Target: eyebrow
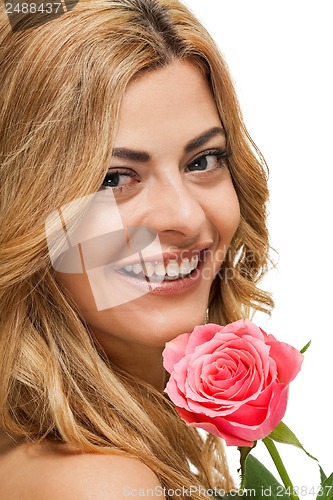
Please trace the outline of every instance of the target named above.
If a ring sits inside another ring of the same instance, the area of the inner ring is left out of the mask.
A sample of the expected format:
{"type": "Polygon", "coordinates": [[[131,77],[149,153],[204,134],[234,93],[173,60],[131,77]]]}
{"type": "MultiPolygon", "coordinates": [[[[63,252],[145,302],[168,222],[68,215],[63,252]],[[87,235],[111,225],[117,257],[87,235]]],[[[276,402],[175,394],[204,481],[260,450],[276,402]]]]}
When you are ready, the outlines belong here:
{"type": "Polygon", "coordinates": [[[212,138],[216,136],[221,134],[221,135],[225,136],[224,128],[220,127],[213,127],[199,136],[195,138],[186,144],[184,150],[185,153],[189,153],[195,149],[196,149],[202,146],[212,138]]]}
{"type": "MultiPolygon", "coordinates": [[[[222,135],[225,136],[225,130],[221,127],[213,127],[198,136],[187,143],[184,148],[184,153],[188,154],[194,150],[202,146],[206,143],[212,138],[218,135],[222,135]]],[[[115,148],[112,153],[112,157],[116,158],[120,158],[130,160],[136,162],[147,162],[151,160],[151,156],[148,152],[142,151],[134,150],[126,148],[115,148]]]]}
{"type": "Polygon", "coordinates": [[[147,162],[151,160],[151,156],[147,152],[134,150],[125,148],[115,148],[112,153],[112,157],[125,159],[130,160],[136,162],[147,162]]]}

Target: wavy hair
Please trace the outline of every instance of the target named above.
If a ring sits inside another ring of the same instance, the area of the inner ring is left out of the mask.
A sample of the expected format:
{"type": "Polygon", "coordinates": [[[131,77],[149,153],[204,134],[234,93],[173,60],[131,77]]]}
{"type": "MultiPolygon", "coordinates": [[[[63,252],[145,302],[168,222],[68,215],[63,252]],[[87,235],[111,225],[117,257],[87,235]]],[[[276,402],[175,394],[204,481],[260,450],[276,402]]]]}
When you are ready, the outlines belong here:
{"type": "MultiPolygon", "coordinates": [[[[202,69],[213,92],[218,110],[227,135],[227,146],[233,152],[229,166],[241,208],[241,221],[226,258],[212,286],[209,303],[209,320],[223,324],[248,316],[252,310],[269,311],[273,304],[271,297],[258,288],[258,282],[267,269],[269,250],[266,222],[267,172],[265,162],[246,131],[228,69],[211,37],[185,6],[176,0],[81,0],[72,10],[56,19],[43,18],[38,26],[38,15],[17,17],[12,30],[4,9],[0,5],[0,89],[1,247],[0,381],[0,427],[12,434],[37,443],[49,435],[85,452],[122,453],[139,459],[155,472],[168,490],[196,485],[230,490],[233,486],[221,440],[213,436],[204,438],[180,420],[172,405],[164,395],[149,385],[114,366],[94,341],[78,311],[70,304],[56,280],[49,259],[45,235],[44,221],[55,208],[97,191],[109,167],[121,100],[129,82],[147,72],[164,66],[177,59],[187,59],[202,69]],[[189,464],[198,469],[195,474],[189,464]]],[[[191,498],[198,500],[201,495],[192,493],[191,498]]]]}

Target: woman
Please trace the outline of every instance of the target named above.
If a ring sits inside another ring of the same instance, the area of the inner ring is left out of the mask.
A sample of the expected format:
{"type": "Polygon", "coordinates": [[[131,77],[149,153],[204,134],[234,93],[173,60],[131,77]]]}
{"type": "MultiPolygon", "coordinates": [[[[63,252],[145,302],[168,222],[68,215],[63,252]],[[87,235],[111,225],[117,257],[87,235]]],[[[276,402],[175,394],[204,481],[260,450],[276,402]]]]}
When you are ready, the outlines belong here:
{"type": "Polygon", "coordinates": [[[223,324],[248,316],[253,309],[268,311],[272,306],[271,297],[256,286],[267,266],[268,246],[265,205],[268,197],[265,164],[245,129],[227,68],[209,35],[185,7],[176,0],[140,0],[102,1],[83,0],[62,16],[48,19],[46,13],[18,17],[15,25],[1,9],[1,68],[0,129],[2,201],[1,266],[1,414],[2,442],[0,468],[4,498],[104,499],[142,495],[198,498],[207,495],[207,488],[233,488],[221,441],[211,435],[205,440],[181,421],[163,392],[166,380],[162,364],[164,343],[206,321],[223,324]]]}

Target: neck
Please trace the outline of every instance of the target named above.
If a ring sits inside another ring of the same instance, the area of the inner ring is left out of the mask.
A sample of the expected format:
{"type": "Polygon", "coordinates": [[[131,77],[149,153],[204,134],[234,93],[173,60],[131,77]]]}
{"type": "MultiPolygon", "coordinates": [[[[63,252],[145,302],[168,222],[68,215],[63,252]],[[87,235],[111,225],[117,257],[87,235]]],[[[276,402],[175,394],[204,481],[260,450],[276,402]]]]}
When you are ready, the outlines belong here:
{"type": "Polygon", "coordinates": [[[112,361],[128,372],[153,386],[158,390],[162,392],[165,386],[165,371],[163,367],[162,354],[163,349],[159,347],[150,347],[148,348],[145,346],[141,348],[137,346],[120,357],[118,353],[117,359],[111,356],[112,361]]]}
{"type": "Polygon", "coordinates": [[[113,337],[111,342],[103,342],[103,348],[105,353],[112,363],[129,373],[137,377],[153,386],[158,390],[162,392],[165,388],[166,374],[163,364],[162,354],[164,347],[156,346],[150,346],[132,343],[123,342],[119,339],[113,337]]]}

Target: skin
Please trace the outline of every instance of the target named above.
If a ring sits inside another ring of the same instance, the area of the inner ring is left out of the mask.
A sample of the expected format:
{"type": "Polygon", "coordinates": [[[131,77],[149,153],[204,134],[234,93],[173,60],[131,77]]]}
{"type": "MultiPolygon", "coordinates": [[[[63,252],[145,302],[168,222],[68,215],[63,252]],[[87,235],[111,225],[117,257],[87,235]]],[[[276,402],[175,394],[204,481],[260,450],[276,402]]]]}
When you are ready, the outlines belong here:
{"type": "MultiPolygon", "coordinates": [[[[166,296],[148,293],[134,300],[103,310],[97,310],[87,274],[57,273],[57,280],[74,299],[93,334],[112,361],[161,389],[164,383],[164,373],[161,354],[166,342],[182,333],[191,331],[195,325],[204,323],[210,288],[214,278],[219,269],[240,221],[239,205],[227,164],[213,155],[202,157],[213,150],[225,151],[226,139],[214,99],[206,82],[198,69],[188,62],[176,61],[167,66],[144,75],[130,83],[125,93],[121,107],[119,125],[114,145],[115,149],[124,148],[147,153],[149,157],[148,161],[136,161],[114,156],[108,172],[131,172],[131,177],[124,175],[119,176],[119,185],[113,191],[123,223],[130,226],[145,226],[154,230],[158,235],[163,251],[174,250],[178,252],[191,248],[209,248],[204,263],[203,274],[196,287],[181,294],[166,296]],[[211,130],[216,130],[204,143],[187,152],[183,151],[187,144],[211,130]],[[201,158],[196,169],[193,163],[197,158],[201,158]]],[[[94,212],[90,222],[94,227],[111,217],[106,208],[107,204],[101,204],[99,212],[94,212]]]]}
{"type": "Polygon", "coordinates": [[[0,466],[1,488],[0,498],[14,500],[90,500],[95,497],[101,500],[116,500],[131,496],[138,496],[140,491],[157,488],[157,494],[152,496],[161,496],[161,485],[155,474],[144,464],[138,460],[123,456],[111,455],[80,453],[71,449],[67,443],[55,443],[45,439],[41,444],[30,444],[26,442],[16,446],[5,433],[0,432],[0,466]]]}

